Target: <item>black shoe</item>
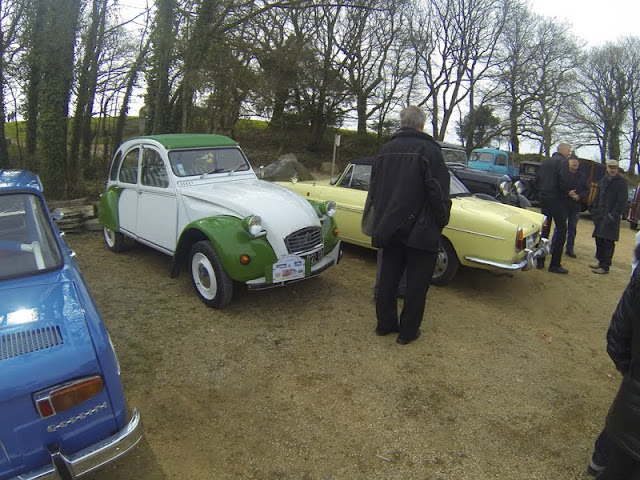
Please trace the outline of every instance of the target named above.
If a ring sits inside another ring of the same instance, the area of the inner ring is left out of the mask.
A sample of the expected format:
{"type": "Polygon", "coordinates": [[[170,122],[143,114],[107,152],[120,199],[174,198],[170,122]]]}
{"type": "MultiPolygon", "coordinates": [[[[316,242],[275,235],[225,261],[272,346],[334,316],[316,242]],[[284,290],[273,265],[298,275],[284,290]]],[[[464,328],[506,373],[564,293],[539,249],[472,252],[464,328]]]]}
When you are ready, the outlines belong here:
{"type": "Polygon", "coordinates": [[[596,477],[602,473],[605,469],[606,467],[597,464],[591,460],[587,468],[587,473],[591,476],[596,477]]]}
{"type": "Polygon", "coordinates": [[[576,256],[574,252],[570,251],[567,251],[565,252],[567,256],[572,258],[576,258],[576,256]]]}
{"type": "Polygon", "coordinates": [[[559,265],[558,266],[552,265],[550,265],[548,269],[549,272],[554,273],[563,274],[567,274],[568,272],[569,271],[565,268],[559,265]]]}
{"type": "Polygon", "coordinates": [[[391,329],[387,330],[381,329],[376,328],[375,333],[379,336],[385,336],[392,333],[398,333],[399,330],[397,328],[395,329],[391,329]]]}
{"type": "Polygon", "coordinates": [[[545,263],[544,259],[538,259],[536,264],[536,268],[539,269],[544,269],[545,263]]]}
{"type": "Polygon", "coordinates": [[[421,334],[421,330],[420,332],[419,328],[416,334],[413,338],[409,339],[405,339],[400,337],[398,337],[396,341],[398,344],[405,345],[410,343],[415,340],[419,338],[421,334]]]}

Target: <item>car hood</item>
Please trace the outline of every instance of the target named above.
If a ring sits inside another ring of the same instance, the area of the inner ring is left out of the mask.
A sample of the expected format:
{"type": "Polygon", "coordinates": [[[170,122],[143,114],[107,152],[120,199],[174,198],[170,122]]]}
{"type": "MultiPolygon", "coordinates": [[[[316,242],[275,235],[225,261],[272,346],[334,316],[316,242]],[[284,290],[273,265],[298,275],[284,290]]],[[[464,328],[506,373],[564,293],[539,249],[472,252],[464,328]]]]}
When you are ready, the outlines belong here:
{"type": "Polygon", "coordinates": [[[298,194],[273,183],[256,179],[219,182],[209,182],[183,187],[180,192],[183,197],[188,216],[191,221],[211,215],[212,209],[217,214],[231,215],[240,218],[244,218],[250,215],[259,215],[266,230],[287,234],[308,226],[320,226],[320,221],[314,209],[308,201],[298,194]]]}
{"type": "Polygon", "coordinates": [[[92,341],[74,283],[62,273],[47,276],[51,281],[45,282],[37,278],[20,280],[0,287],[0,385],[12,385],[11,389],[0,389],[0,405],[11,397],[30,393],[60,382],[83,375],[87,372],[95,373],[100,371],[92,341]]]}
{"type": "Polygon", "coordinates": [[[540,230],[544,217],[539,213],[533,211],[508,205],[498,202],[471,197],[456,197],[455,200],[461,208],[473,214],[487,219],[491,218],[495,221],[504,221],[523,228],[528,235],[534,230],[540,230]]]}

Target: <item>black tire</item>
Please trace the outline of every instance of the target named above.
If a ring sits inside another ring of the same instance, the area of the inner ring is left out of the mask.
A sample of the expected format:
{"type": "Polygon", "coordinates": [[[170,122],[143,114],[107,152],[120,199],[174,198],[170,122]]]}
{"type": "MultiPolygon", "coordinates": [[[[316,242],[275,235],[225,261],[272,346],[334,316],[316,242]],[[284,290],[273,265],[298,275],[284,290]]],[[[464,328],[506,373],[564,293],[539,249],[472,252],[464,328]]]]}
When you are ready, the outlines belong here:
{"type": "Polygon", "coordinates": [[[224,308],[231,300],[233,292],[233,282],[224,269],[213,247],[209,241],[201,241],[194,244],[191,249],[189,257],[189,263],[192,281],[195,289],[200,298],[207,306],[215,308],[224,308]]]}
{"type": "Polygon", "coordinates": [[[635,230],[637,230],[638,225],[637,222],[632,221],[628,222],[630,223],[630,229],[635,230]]]}
{"type": "Polygon", "coordinates": [[[455,251],[449,240],[443,237],[442,244],[438,253],[438,257],[432,278],[431,284],[440,286],[445,285],[453,279],[459,268],[459,261],[455,251]]]}
{"type": "Polygon", "coordinates": [[[103,227],[103,235],[105,242],[107,246],[112,252],[117,253],[124,251],[125,247],[125,238],[123,234],[119,232],[116,232],[106,227],[103,227]]]}

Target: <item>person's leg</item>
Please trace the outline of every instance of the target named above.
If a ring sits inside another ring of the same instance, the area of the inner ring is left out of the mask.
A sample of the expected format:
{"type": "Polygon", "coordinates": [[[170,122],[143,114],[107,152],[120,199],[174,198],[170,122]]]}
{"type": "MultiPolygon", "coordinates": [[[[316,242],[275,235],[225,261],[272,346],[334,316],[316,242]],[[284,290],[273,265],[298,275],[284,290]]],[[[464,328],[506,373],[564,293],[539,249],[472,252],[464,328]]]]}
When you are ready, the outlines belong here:
{"type": "Polygon", "coordinates": [[[638,480],[640,477],[640,463],[628,454],[619,446],[615,442],[611,442],[609,459],[605,470],[596,478],[599,480],[638,480]]]}
{"type": "Polygon", "coordinates": [[[604,470],[608,462],[610,449],[610,440],[606,431],[606,429],[603,429],[597,438],[594,444],[594,450],[587,470],[589,474],[596,476],[604,470]]]}
{"type": "Polygon", "coordinates": [[[560,205],[556,205],[552,211],[553,219],[556,224],[556,232],[558,236],[553,251],[550,264],[554,267],[560,267],[564,246],[566,242],[567,230],[567,213],[564,207],[560,205]]]}
{"type": "Polygon", "coordinates": [[[557,226],[556,226],[553,233],[549,248],[549,252],[552,253],[555,247],[555,243],[557,242],[558,232],[557,226]]]}
{"type": "MultiPolygon", "coordinates": [[[[380,280],[380,274],[382,262],[383,253],[383,249],[381,247],[377,252],[376,275],[373,293],[374,301],[377,297],[380,280]]],[[[406,290],[406,270],[402,276],[399,283],[397,295],[403,297],[404,297],[406,290]]]]}
{"type": "Polygon", "coordinates": [[[567,240],[565,249],[567,253],[574,254],[574,244],[577,231],[577,225],[579,218],[579,212],[570,212],[567,218],[567,240]]]}
{"type": "Polygon", "coordinates": [[[416,337],[423,318],[427,294],[437,258],[437,253],[407,247],[407,290],[404,299],[404,303],[400,318],[400,330],[398,338],[404,340],[411,340],[416,337]]]}
{"type": "MultiPolygon", "coordinates": [[[[548,238],[551,230],[552,225],[551,224],[553,219],[549,212],[547,205],[544,201],[541,200],[541,213],[546,216],[549,220],[549,224],[548,229],[541,231],[541,238],[548,238]]],[[[545,265],[545,256],[537,259],[536,269],[543,269],[545,265]]],[[[555,236],[555,229],[554,234],[555,236]]]]}
{"type": "Polygon", "coordinates": [[[612,263],[612,258],[614,253],[615,247],[615,241],[607,239],[601,239],[602,247],[601,257],[600,262],[600,267],[605,270],[608,271],[612,263]]]}
{"type": "Polygon", "coordinates": [[[603,250],[602,239],[601,237],[595,237],[596,249],[596,251],[595,256],[598,262],[598,269],[601,265],[602,251],[603,250]]]}
{"type": "Polygon", "coordinates": [[[398,283],[405,267],[405,260],[404,247],[393,245],[384,247],[384,252],[381,258],[380,272],[376,302],[376,307],[377,325],[376,332],[382,334],[398,331],[397,294],[398,283]]]}

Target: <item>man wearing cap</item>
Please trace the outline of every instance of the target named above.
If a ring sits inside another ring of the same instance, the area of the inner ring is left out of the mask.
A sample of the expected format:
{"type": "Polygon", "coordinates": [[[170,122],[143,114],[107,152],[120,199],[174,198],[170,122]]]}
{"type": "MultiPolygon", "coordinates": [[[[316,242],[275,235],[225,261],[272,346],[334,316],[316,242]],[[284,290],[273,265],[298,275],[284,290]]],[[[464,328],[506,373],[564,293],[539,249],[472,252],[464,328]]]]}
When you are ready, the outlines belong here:
{"type": "Polygon", "coordinates": [[[596,257],[599,263],[589,264],[595,274],[607,274],[611,265],[615,244],[619,237],[620,223],[622,214],[627,210],[627,183],[620,175],[617,161],[611,159],[606,161],[606,174],[598,183],[598,188],[594,204],[594,212],[593,219],[595,228],[592,235],[595,239],[596,245],[596,257]]]}

